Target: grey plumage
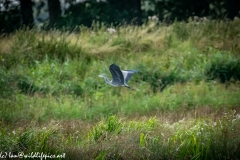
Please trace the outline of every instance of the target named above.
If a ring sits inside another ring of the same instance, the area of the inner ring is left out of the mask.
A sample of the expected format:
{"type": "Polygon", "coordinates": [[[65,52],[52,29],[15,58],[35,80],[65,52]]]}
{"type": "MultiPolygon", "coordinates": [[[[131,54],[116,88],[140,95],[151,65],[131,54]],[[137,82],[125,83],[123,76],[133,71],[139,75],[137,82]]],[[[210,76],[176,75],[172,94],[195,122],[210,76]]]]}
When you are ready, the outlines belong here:
{"type": "Polygon", "coordinates": [[[128,85],[127,84],[127,83],[133,74],[137,72],[137,70],[120,70],[120,67],[118,66],[114,63],[111,65],[110,65],[109,69],[112,75],[112,80],[109,80],[105,74],[100,74],[99,76],[104,78],[106,83],[110,84],[111,85],[116,87],[117,86],[123,86],[133,89],[128,85]]]}

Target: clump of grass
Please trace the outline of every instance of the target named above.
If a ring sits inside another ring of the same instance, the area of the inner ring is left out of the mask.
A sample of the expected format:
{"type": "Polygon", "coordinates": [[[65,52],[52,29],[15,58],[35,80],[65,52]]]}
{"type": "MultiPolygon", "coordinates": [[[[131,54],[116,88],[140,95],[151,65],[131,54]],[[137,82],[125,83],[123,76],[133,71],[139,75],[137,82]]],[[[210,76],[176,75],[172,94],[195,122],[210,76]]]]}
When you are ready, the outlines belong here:
{"type": "Polygon", "coordinates": [[[3,65],[7,68],[11,67],[11,66],[16,64],[27,65],[33,65],[35,61],[41,61],[45,59],[46,55],[51,59],[57,59],[62,62],[68,57],[72,58],[76,58],[84,55],[83,51],[82,51],[81,47],[71,43],[70,42],[67,38],[67,33],[60,33],[56,31],[54,31],[51,33],[47,34],[44,32],[38,32],[34,30],[20,30],[15,33],[16,34],[10,35],[13,37],[10,37],[12,40],[9,45],[11,46],[9,50],[9,53],[2,53],[2,57],[4,61],[3,65]]]}
{"type": "Polygon", "coordinates": [[[230,131],[232,127],[238,130],[239,128],[237,127],[235,122],[237,117],[240,116],[235,114],[235,111],[231,111],[216,122],[209,124],[203,121],[198,121],[195,126],[185,131],[180,131],[169,140],[178,145],[177,146],[176,151],[179,157],[184,157],[188,156],[189,158],[200,159],[214,159],[222,157],[222,158],[231,157],[233,158],[238,152],[239,148],[232,150],[232,146],[238,145],[239,138],[237,136],[229,135],[233,132],[230,131]]]}
{"type": "Polygon", "coordinates": [[[11,130],[2,127],[0,137],[2,142],[0,146],[2,150],[7,150],[16,153],[20,150],[25,153],[34,151],[55,154],[65,153],[67,158],[77,157],[75,159],[79,159],[79,156],[89,159],[102,158],[109,159],[113,158],[132,159],[138,159],[142,158],[146,159],[173,158],[198,158],[205,159],[218,158],[222,159],[227,157],[232,158],[239,158],[239,147],[240,140],[238,134],[239,129],[240,117],[235,110],[230,110],[220,118],[214,120],[210,118],[206,119],[201,118],[195,119],[184,119],[171,123],[161,120],[157,117],[146,119],[141,119],[128,121],[116,116],[109,116],[107,120],[102,120],[95,125],[89,128],[83,125],[79,126],[81,129],[88,128],[88,132],[82,135],[82,133],[73,133],[76,127],[71,127],[67,132],[66,129],[67,125],[61,125],[49,124],[40,129],[34,123],[24,129],[18,128],[11,130]],[[83,138],[88,136],[87,140],[83,138]],[[82,137],[79,139],[76,137],[82,137]]]}
{"type": "Polygon", "coordinates": [[[182,77],[180,77],[179,72],[180,71],[172,70],[165,72],[158,70],[153,70],[155,71],[150,70],[150,71],[146,69],[146,66],[142,65],[140,65],[139,70],[140,70],[139,74],[141,75],[143,81],[144,81],[150,84],[151,87],[153,92],[156,92],[163,91],[167,86],[172,85],[176,83],[181,82],[181,83],[186,81],[187,80],[182,77]]]}
{"type": "Polygon", "coordinates": [[[228,83],[231,79],[231,81],[235,81],[240,80],[240,73],[238,72],[240,69],[240,59],[233,56],[230,54],[222,54],[218,53],[215,55],[211,56],[212,58],[211,62],[207,68],[206,69],[206,73],[205,73],[209,80],[210,79],[216,79],[223,83],[227,81],[228,83]]]}
{"type": "MultiPolygon", "coordinates": [[[[115,157],[126,159],[139,159],[143,158],[146,159],[177,158],[181,159],[186,158],[198,159],[225,158],[227,157],[232,158],[240,156],[238,153],[240,148],[238,147],[240,140],[236,134],[239,130],[238,124],[240,123],[239,115],[234,111],[230,111],[215,122],[209,119],[197,119],[188,121],[184,120],[170,124],[163,122],[161,122],[155,118],[154,122],[154,126],[150,129],[142,127],[137,131],[132,128],[130,133],[128,127],[126,126],[134,124],[126,122],[119,122],[122,124],[120,127],[122,131],[118,134],[112,134],[111,137],[105,138],[100,141],[95,141],[91,142],[85,151],[93,149],[96,145],[100,147],[91,157],[92,158],[101,157],[107,159],[115,157]],[[132,152],[127,152],[129,148],[132,152]]],[[[148,123],[153,120],[141,122],[143,126],[148,126],[148,123]]]]}
{"type": "Polygon", "coordinates": [[[45,88],[41,87],[43,88],[41,88],[37,86],[27,77],[22,77],[21,79],[20,77],[17,83],[17,86],[22,93],[27,94],[34,94],[35,92],[39,92],[44,93],[48,92],[49,89],[47,87],[45,88]]]}
{"type": "Polygon", "coordinates": [[[199,17],[196,19],[191,19],[190,18],[188,22],[175,22],[173,25],[173,31],[178,39],[186,41],[187,40],[191,40],[191,44],[192,42],[199,50],[204,51],[209,47],[211,47],[222,50],[227,50],[232,52],[236,54],[238,53],[240,48],[239,45],[239,31],[237,27],[238,24],[239,26],[240,21],[238,20],[231,21],[219,20],[211,20],[206,18],[199,18],[199,17]]]}
{"type": "Polygon", "coordinates": [[[25,153],[25,154],[33,152],[37,152],[41,153],[42,152],[46,154],[51,154],[49,153],[55,154],[63,151],[61,147],[56,140],[58,138],[53,138],[56,136],[57,126],[51,126],[51,124],[46,127],[41,128],[43,129],[38,128],[38,129],[32,126],[30,126],[23,130],[21,128],[9,132],[6,128],[1,128],[1,133],[0,138],[3,143],[1,143],[0,148],[3,151],[12,152],[12,153],[17,155],[20,151],[25,153]]]}
{"type": "Polygon", "coordinates": [[[118,134],[121,132],[121,123],[116,116],[110,116],[106,119],[108,120],[104,123],[103,121],[99,122],[99,124],[97,124],[97,125],[93,127],[92,131],[89,132],[88,137],[89,141],[93,140],[96,141],[101,141],[109,137],[107,137],[109,133],[113,133],[118,134]]]}
{"type": "Polygon", "coordinates": [[[0,95],[4,97],[6,96],[10,96],[15,89],[12,85],[14,77],[10,74],[6,72],[6,71],[1,68],[0,69],[0,78],[1,76],[0,83],[0,89],[1,91],[0,95]]]}

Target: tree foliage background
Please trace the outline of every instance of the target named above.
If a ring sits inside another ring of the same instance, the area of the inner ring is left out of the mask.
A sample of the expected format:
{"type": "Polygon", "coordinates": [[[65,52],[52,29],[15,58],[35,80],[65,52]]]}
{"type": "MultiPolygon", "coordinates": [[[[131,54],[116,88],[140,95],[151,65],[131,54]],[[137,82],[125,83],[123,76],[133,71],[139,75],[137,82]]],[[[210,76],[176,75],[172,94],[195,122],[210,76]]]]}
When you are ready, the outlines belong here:
{"type": "MultiPolygon", "coordinates": [[[[47,0],[48,4],[49,22],[46,28],[63,28],[73,29],[77,26],[82,25],[90,27],[93,21],[102,22],[109,26],[114,25],[114,26],[124,24],[142,25],[148,18],[150,16],[156,15],[160,21],[170,23],[176,20],[181,21],[186,20],[191,17],[205,17],[217,19],[227,18],[232,19],[236,16],[239,16],[240,6],[240,0],[191,0],[193,1],[185,0],[180,1],[176,0],[101,0],[88,0],[78,3],[74,0],[64,0],[63,2],[71,5],[65,10],[64,16],[62,13],[61,15],[60,0],[47,0]]],[[[33,0],[16,0],[16,5],[11,5],[12,0],[0,0],[0,6],[5,9],[0,11],[0,31],[3,33],[9,33],[23,26],[33,27],[34,22],[32,14],[33,12],[32,8],[33,4],[33,0]]]]}

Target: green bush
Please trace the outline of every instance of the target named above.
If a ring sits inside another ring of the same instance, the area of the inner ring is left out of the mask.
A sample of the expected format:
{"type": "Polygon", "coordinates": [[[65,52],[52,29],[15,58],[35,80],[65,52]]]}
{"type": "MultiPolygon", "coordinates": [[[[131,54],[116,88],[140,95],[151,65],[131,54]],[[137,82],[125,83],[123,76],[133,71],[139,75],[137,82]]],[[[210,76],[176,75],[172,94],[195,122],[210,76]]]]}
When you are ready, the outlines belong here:
{"type": "Polygon", "coordinates": [[[207,78],[211,80],[216,79],[223,83],[227,81],[233,80],[234,81],[240,80],[240,59],[235,57],[235,56],[228,54],[217,53],[216,55],[210,56],[211,58],[209,66],[206,69],[205,74],[207,77],[207,78]]]}
{"type": "Polygon", "coordinates": [[[156,69],[152,70],[146,68],[146,66],[141,64],[138,68],[139,68],[139,74],[140,74],[142,79],[141,80],[150,84],[151,88],[153,92],[163,91],[167,86],[172,85],[176,83],[181,83],[186,81],[188,80],[181,76],[181,72],[178,70],[177,69],[175,70],[162,71],[161,71],[160,67],[159,70],[156,66],[156,69]]]}

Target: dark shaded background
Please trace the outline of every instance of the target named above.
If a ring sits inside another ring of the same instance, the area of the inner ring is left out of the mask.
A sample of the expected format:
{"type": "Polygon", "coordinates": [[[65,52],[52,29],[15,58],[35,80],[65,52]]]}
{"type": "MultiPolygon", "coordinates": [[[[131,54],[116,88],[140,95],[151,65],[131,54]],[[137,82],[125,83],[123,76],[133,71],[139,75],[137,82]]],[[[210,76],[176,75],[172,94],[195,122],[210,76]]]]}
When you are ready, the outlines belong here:
{"type": "MultiPolygon", "coordinates": [[[[61,15],[60,0],[48,0],[49,15],[49,23],[45,24],[45,29],[58,28],[56,29],[66,28],[70,30],[76,29],[76,26],[82,25],[90,27],[93,21],[98,22],[102,22],[109,26],[113,25],[115,26],[125,24],[140,25],[148,20],[148,17],[155,15],[159,18],[159,20],[167,23],[171,23],[174,21],[184,21],[191,17],[206,17],[214,19],[234,19],[234,17],[239,16],[240,6],[240,0],[180,0],[138,0],[114,0],[102,1],[90,0],[77,4],[75,0],[66,0],[64,1],[70,3],[70,7],[65,10],[64,16],[61,15]]],[[[0,0],[0,4],[5,6],[6,10],[0,12],[0,33],[10,33],[24,26],[33,27],[34,25],[32,5],[33,5],[32,0],[20,0],[18,6],[10,6],[10,0],[0,0]]]]}

